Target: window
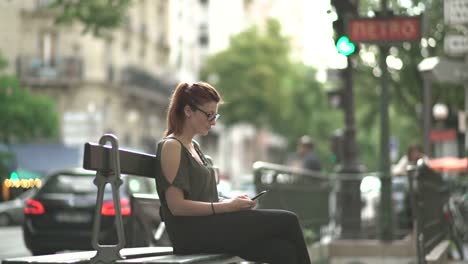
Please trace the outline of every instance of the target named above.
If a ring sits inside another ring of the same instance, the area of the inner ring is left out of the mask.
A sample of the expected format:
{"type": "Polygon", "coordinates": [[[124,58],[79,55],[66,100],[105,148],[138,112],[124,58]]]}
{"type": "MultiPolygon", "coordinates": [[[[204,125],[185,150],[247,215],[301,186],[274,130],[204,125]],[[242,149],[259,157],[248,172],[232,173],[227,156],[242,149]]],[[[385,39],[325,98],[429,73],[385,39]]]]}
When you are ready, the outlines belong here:
{"type": "Polygon", "coordinates": [[[157,6],[157,16],[159,17],[164,15],[165,14],[166,4],[161,1],[157,6]]]}
{"type": "Polygon", "coordinates": [[[208,27],[209,26],[205,23],[201,24],[200,23],[199,30],[200,34],[199,35],[199,44],[202,46],[207,46],[209,42],[208,27]]]}
{"type": "Polygon", "coordinates": [[[48,180],[47,181],[42,188],[42,192],[51,193],[95,193],[97,192],[97,188],[93,183],[93,179],[94,175],[85,176],[83,175],[70,175],[60,174],[53,177],[48,180]]]}
{"type": "Polygon", "coordinates": [[[199,44],[202,46],[208,46],[209,42],[209,38],[207,34],[202,34],[204,33],[200,34],[199,39],[199,44]]]}
{"type": "Polygon", "coordinates": [[[143,60],[145,59],[147,47],[146,42],[143,41],[141,44],[140,48],[139,53],[140,58],[143,60]]]}
{"type": "Polygon", "coordinates": [[[122,22],[124,30],[129,31],[131,30],[131,20],[129,16],[125,16],[123,19],[123,24],[122,22]]]}
{"type": "Polygon", "coordinates": [[[40,44],[41,59],[43,63],[44,66],[50,66],[54,65],[55,61],[55,52],[57,44],[57,35],[51,32],[44,32],[40,34],[39,46],[40,44]]]}
{"type": "Polygon", "coordinates": [[[104,60],[106,67],[106,73],[107,81],[112,82],[114,81],[114,75],[113,54],[113,43],[111,39],[107,39],[105,43],[104,60]]]}
{"type": "Polygon", "coordinates": [[[115,73],[114,66],[112,64],[108,64],[107,67],[106,71],[107,79],[108,82],[113,83],[115,79],[115,73]]]}

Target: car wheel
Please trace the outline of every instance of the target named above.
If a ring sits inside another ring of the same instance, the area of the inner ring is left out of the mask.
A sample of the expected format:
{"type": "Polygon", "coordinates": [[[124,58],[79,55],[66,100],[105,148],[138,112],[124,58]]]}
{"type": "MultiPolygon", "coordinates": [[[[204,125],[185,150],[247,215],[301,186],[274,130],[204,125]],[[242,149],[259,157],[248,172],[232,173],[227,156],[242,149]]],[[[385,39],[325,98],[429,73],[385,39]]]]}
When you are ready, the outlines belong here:
{"type": "Polygon", "coordinates": [[[0,226],[6,226],[10,225],[11,221],[11,220],[10,216],[4,213],[3,213],[1,214],[0,215],[0,226]]]}

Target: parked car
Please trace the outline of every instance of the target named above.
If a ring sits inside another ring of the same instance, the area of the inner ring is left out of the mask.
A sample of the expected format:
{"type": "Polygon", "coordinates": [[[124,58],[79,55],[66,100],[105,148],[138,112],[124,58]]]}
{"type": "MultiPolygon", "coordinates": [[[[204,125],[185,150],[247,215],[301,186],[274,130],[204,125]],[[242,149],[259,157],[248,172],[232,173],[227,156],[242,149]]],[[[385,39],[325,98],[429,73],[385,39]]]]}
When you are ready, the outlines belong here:
{"type": "Polygon", "coordinates": [[[13,199],[8,201],[0,202],[0,226],[16,225],[20,225],[23,223],[24,215],[23,211],[24,209],[25,200],[31,196],[34,195],[37,189],[29,189],[13,199]]]}
{"type": "MultiPolygon", "coordinates": [[[[25,218],[23,225],[23,236],[26,245],[33,255],[53,254],[58,251],[67,250],[88,250],[93,249],[91,245],[93,221],[95,212],[97,189],[93,182],[95,176],[94,172],[78,169],[72,169],[58,171],[45,177],[44,183],[37,193],[28,199],[24,208],[25,218]]],[[[159,215],[159,203],[154,179],[135,176],[122,175],[123,183],[120,187],[120,202],[125,234],[126,247],[131,247],[157,245],[171,245],[166,235],[161,237],[161,221],[159,215]]],[[[110,183],[105,187],[104,199],[101,214],[101,227],[99,238],[99,244],[117,244],[117,234],[114,222],[115,212],[110,183]]]]}

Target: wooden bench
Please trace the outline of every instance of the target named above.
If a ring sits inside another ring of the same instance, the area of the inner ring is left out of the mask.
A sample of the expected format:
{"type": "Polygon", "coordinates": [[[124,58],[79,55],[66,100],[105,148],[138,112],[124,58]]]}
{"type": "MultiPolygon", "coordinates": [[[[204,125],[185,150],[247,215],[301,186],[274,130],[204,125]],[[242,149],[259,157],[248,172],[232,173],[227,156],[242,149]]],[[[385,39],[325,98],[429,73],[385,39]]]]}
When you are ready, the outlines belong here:
{"type": "Polygon", "coordinates": [[[121,211],[119,200],[119,188],[122,181],[119,174],[130,174],[154,179],[156,155],[127,150],[118,148],[118,139],[113,135],[107,134],[100,138],[99,144],[91,143],[85,143],[83,166],[84,169],[96,171],[96,175],[94,182],[98,188],[96,207],[94,219],[92,244],[95,251],[87,251],[30,257],[14,258],[3,260],[1,264],[50,263],[155,263],[161,264],[164,263],[201,263],[208,264],[212,263],[229,264],[244,261],[239,257],[222,254],[207,254],[177,255],[173,254],[172,247],[159,247],[125,248],[125,242],[121,211]],[[103,245],[98,243],[98,236],[100,229],[100,223],[101,217],[100,208],[102,207],[104,190],[106,183],[112,186],[113,199],[116,206],[116,224],[118,243],[114,245],[103,245]]]}

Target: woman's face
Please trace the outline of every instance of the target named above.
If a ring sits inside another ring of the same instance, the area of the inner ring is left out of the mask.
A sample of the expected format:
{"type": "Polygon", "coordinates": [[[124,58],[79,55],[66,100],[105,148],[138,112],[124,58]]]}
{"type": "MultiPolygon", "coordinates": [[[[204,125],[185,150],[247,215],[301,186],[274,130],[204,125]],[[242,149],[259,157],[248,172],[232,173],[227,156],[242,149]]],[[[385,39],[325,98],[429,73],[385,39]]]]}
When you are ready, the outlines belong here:
{"type": "Polygon", "coordinates": [[[408,157],[409,161],[414,162],[415,162],[419,159],[422,158],[423,155],[422,154],[419,150],[415,149],[414,149],[410,151],[410,156],[408,157]]]}
{"type": "Polygon", "coordinates": [[[216,125],[216,121],[218,113],[218,104],[215,102],[209,102],[201,105],[198,105],[193,109],[190,121],[192,127],[195,131],[196,134],[203,135],[207,135],[212,126],[216,125]]]}

